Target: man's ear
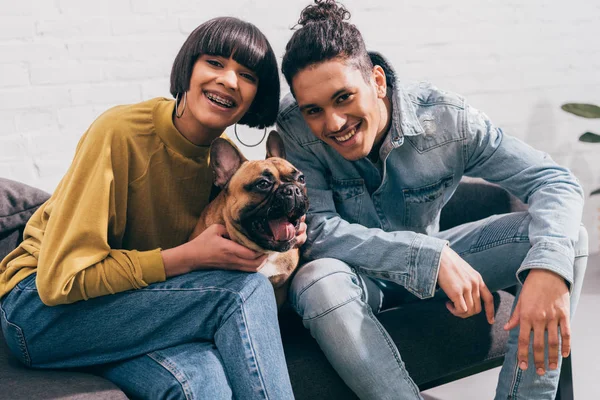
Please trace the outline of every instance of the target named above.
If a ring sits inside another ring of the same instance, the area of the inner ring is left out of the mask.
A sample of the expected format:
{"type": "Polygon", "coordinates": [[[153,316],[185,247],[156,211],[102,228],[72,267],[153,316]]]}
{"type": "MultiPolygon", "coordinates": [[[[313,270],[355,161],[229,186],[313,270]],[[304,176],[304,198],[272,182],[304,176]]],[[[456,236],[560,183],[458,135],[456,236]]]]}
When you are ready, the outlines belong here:
{"type": "Polygon", "coordinates": [[[386,97],[387,93],[387,85],[386,76],[385,72],[382,67],[378,65],[374,65],[372,72],[373,81],[374,83],[378,98],[382,98],[386,97]]]}
{"type": "Polygon", "coordinates": [[[222,138],[217,138],[212,142],[210,150],[210,164],[215,176],[215,185],[222,188],[228,183],[231,178],[244,162],[248,160],[228,141],[222,138]]]}
{"type": "Polygon", "coordinates": [[[266,145],[267,149],[266,158],[277,157],[285,159],[286,157],[284,145],[282,140],[280,136],[277,131],[272,130],[269,134],[266,145]]]}

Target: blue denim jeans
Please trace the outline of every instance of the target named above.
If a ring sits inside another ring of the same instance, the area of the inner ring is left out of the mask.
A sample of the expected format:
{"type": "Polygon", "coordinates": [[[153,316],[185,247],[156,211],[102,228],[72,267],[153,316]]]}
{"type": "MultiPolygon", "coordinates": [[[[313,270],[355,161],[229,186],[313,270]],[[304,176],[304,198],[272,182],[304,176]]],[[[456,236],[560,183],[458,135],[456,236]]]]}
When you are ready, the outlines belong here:
{"type": "Polygon", "coordinates": [[[95,366],[95,371],[112,381],[131,397],[153,399],[179,398],[192,399],[293,399],[278,326],[277,309],[272,286],[263,275],[221,270],[205,270],[178,276],[144,288],[91,299],[71,304],[49,307],[41,303],[36,287],[34,274],[21,282],[1,301],[1,324],[9,348],[25,365],[37,368],[74,368],[95,366]]]}
{"type": "MultiPolygon", "coordinates": [[[[375,282],[372,278],[356,274],[354,269],[337,259],[319,259],[302,266],[292,282],[289,296],[292,304],[334,368],[349,387],[362,399],[421,399],[417,385],[413,382],[405,368],[401,355],[386,331],[375,316],[391,303],[418,301],[416,297],[399,285],[384,281],[375,282]]],[[[475,269],[479,272],[490,290],[494,291],[518,284],[516,274],[530,247],[528,233],[531,217],[527,212],[501,215],[462,225],[439,233],[434,236],[449,241],[452,248],[475,269]]],[[[559,370],[548,370],[544,376],[538,376],[533,367],[521,372],[517,364],[517,342],[519,331],[518,327],[510,332],[507,351],[496,391],[496,399],[554,399],[559,379],[559,370]]],[[[587,231],[581,226],[578,241],[575,245],[574,280],[571,297],[571,318],[574,313],[580,294],[587,261],[587,231]]],[[[533,354],[530,348],[529,366],[534,366],[533,354]]],[[[436,297],[445,297],[444,293],[438,289],[436,297]]]]}

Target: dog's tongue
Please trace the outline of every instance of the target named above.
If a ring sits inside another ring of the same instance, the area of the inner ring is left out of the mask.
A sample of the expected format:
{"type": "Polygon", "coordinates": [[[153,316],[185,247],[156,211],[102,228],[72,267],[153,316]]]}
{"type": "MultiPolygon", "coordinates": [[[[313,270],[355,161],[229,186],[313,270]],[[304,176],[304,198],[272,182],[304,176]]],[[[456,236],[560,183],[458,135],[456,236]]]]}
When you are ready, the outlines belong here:
{"type": "Polygon", "coordinates": [[[293,225],[288,221],[286,217],[277,220],[273,220],[269,221],[269,226],[276,241],[288,241],[294,238],[295,234],[295,229],[293,225]]]}

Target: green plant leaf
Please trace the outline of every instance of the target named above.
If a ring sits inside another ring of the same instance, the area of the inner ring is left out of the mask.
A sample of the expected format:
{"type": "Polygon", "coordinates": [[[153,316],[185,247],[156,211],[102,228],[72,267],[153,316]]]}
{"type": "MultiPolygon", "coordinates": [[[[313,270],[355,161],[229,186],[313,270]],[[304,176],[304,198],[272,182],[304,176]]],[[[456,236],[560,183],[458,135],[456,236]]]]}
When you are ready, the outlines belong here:
{"type": "Polygon", "coordinates": [[[590,194],[590,196],[600,194],[600,188],[595,190],[590,194]]]}
{"type": "Polygon", "coordinates": [[[586,132],[579,137],[579,141],[583,142],[594,143],[600,143],[600,135],[590,132],[586,132]]]}
{"type": "Polygon", "coordinates": [[[592,104],[574,103],[568,103],[561,106],[561,108],[565,111],[573,114],[579,116],[586,118],[600,118],[600,107],[592,104]]]}

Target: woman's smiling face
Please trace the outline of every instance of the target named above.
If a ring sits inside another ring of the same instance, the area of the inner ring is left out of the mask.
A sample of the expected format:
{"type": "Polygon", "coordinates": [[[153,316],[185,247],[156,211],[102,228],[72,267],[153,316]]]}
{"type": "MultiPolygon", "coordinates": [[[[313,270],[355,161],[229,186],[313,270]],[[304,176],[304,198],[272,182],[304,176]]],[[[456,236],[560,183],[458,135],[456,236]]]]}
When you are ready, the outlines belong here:
{"type": "MultiPolygon", "coordinates": [[[[222,132],[225,128],[238,122],[249,109],[256,95],[259,82],[255,73],[231,58],[208,55],[201,55],[197,60],[194,65],[187,94],[187,104],[182,118],[193,119],[195,123],[205,130],[222,132]]],[[[183,107],[182,100],[178,107],[183,107]]]]}

